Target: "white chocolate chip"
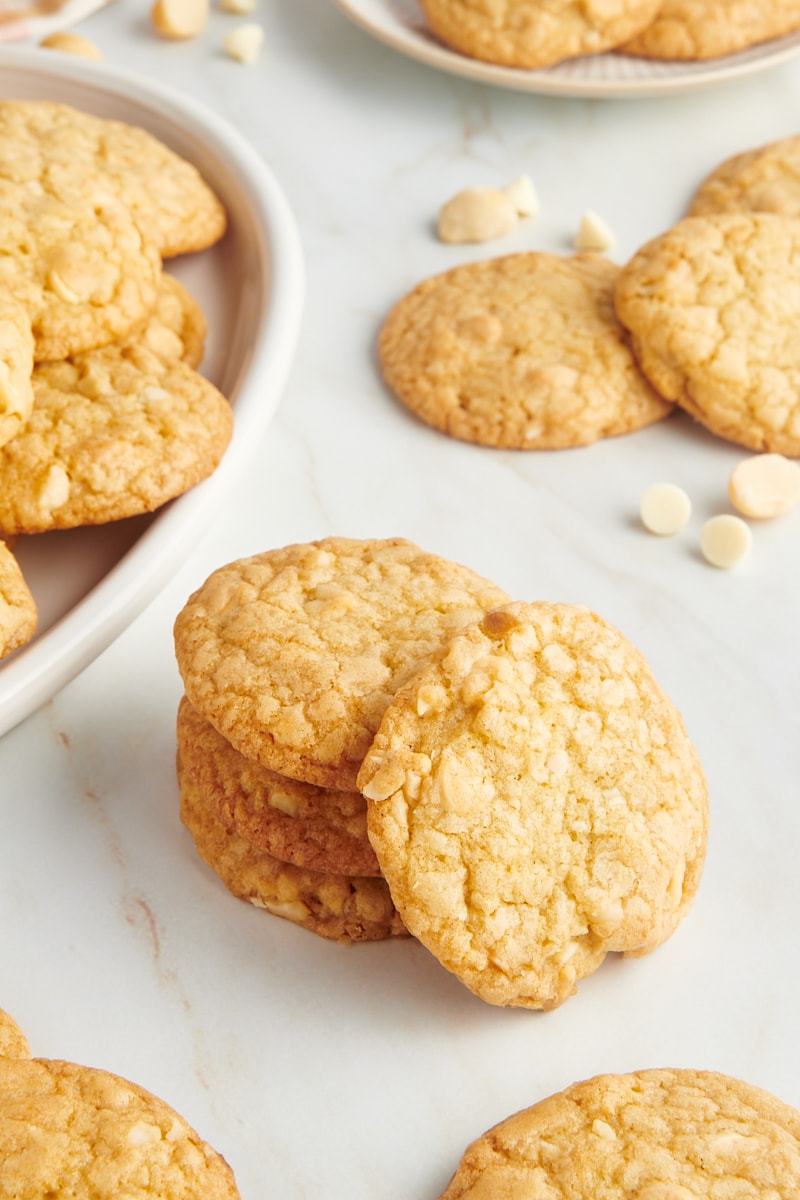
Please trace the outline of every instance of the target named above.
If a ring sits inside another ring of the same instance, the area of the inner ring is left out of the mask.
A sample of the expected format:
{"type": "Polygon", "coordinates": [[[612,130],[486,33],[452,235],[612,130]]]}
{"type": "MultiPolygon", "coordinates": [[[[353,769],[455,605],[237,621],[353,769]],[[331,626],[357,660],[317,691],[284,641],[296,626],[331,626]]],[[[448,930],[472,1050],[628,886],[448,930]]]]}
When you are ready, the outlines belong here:
{"type": "Polygon", "coordinates": [[[609,1123],[599,1118],[595,1118],[592,1124],[592,1131],[601,1139],[607,1141],[612,1142],[617,1140],[617,1136],[615,1131],[609,1123]]]}
{"type": "Polygon", "coordinates": [[[540,211],[540,201],[532,180],[526,175],[522,175],[506,186],[503,190],[514,206],[519,217],[533,217],[540,211]]]}
{"type": "Polygon", "coordinates": [[[761,454],[742,461],[734,468],[729,480],[728,491],[731,501],[738,511],[751,518],[763,519],[775,517],[789,511],[800,503],[800,465],[778,454],[761,454]]]}
{"type": "Polygon", "coordinates": [[[220,0],[220,5],[221,11],[232,14],[239,15],[248,15],[253,13],[257,7],[258,0],[220,0]]]}
{"type": "Polygon", "coordinates": [[[518,222],[517,211],[513,202],[505,192],[490,188],[467,188],[458,193],[442,206],[439,214],[438,233],[441,240],[450,243],[484,242],[504,236],[511,231],[518,222]]]}
{"type": "Polygon", "coordinates": [[[151,10],[151,22],[156,31],[163,37],[174,39],[186,39],[198,36],[206,26],[209,14],[209,0],[157,0],[151,10]]]}
{"type": "Polygon", "coordinates": [[[163,1140],[161,1131],[158,1126],[141,1121],[130,1127],[127,1134],[127,1141],[129,1145],[135,1146],[139,1146],[163,1140]]]}
{"type": "Polygon", "coordinates": [[[251,896],[249,901],[255,906],[263,909],[275,915],[296,923],[302,923],[309,915],[310,911],[301,900],[289,901],[268,901],[256,896],[251,896]]]}
{"type": "Polygon", "coordinates": [[[730,568],[745,558],[751,549],[752,537],[749,527],[741,518],[728,514],[720,514],[709,519],[702,528],[700,538],[701,550],[708,563],[721,568],[730,568]]]}
{"type": "Polygon", "coordinates": [[[228,57],[245,64],[253,64],[260,54],[264,36],[264,31],[260,25],[253,23],[247,23],[239,26],[226,35],[223,42],[223,48],[228,57]]]}
{"type": "Polygon", "coordinates": [[[640,506],[640,517],[643,525],[649,532],[662,536],[673,536],[683,529],[691,516],[691,501],[683,489],[671,483],[655,483],[647,488],[641,497],[640,506]]]}
{"type": "Polygon", "coordinates": [[[296,799],[288,794],[276,789],[271,792],[269,799],[270,806],[291,817],[296,817],[299,811],[299,807],[296,799]]]}
{"type": "Polygon", "coordinates": [[[582,216],[578,232],[575,238],[574,245],[580,251],[604,252],[613,246],[615,239],[614,235],[610,228],[600,216],[591,210],[587,210],[582,216]]]}
{"type": "Polygon", "coordinates": [[[40,47],[61,51],[96,60],[103,60],[103,54],[95,44],[82,36],[68,31],[57,31],[44,38],[40,43],[40,47]]]}

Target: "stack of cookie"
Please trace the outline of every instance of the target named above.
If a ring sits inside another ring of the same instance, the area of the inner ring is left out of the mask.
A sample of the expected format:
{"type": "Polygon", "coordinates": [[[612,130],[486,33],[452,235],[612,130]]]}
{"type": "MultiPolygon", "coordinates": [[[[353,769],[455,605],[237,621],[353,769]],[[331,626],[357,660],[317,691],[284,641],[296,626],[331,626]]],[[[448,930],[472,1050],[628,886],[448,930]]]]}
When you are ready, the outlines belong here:
{"type": "Polygon", "coordinates": [[[610,951],[644,954],[669,937],[694,900],[706,849],[707,798],[702,769],[680,717],[633,646],[595,614],[567,605],[512,603],[497,586],[404,540],[364,541],[329,539],[236,561],[214,572],[183,608],[175,623],[176,656],[186,692],[177,721],[182,815],[202,856],[235,894],[329,937],[356,941],[408,930],[469,988],[490,1003],[549,1009],[562,1002],[610,951]],[[377,919],[367,911],[384,902],[377,919]]]}
{"type": "MultiPolygon", "coordinates": [[[[0,534],[25,534],[105,522],[154,510],[213,472],[231,437],[232,415],[226,399],[195,370],[202,357],[206,322],[195,300],[162,269],[162,258],[202,250],[223,236],[227,220],[221,203],[192,166],[143,130],[45,101],[0,101],[0,278],[5,296],[0,314],[0,534]]],[[[2,639],[7,620],[0,606],[0,657],[20,645],[20,632],[2,639]]],[[[4,553],[3,578],[12,570],[4,553]]]]}

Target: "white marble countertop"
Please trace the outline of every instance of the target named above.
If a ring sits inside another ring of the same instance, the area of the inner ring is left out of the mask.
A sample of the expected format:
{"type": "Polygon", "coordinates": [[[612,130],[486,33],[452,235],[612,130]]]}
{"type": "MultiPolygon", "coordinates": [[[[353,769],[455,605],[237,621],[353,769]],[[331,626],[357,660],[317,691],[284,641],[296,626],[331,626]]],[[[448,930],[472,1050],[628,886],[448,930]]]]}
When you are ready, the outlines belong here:
{"type": "Polygon", "coordinates": [[[121,637],[70,685],[0,742],[0,1002],[25,1028],[35,1054],[100,1066],[134,1080],[176,1107],[233,1164],[243,1199],[324,1195],[336,1200],[432,1200],[443,1187],[468,1141],[508,1114],[593,1073],[657,1066],[711,1067],[765,1087],[800,1108],[800,971],[796,927],[800,903],[800,730],[798,719],[800,512],[755,528],[753,555],[734,572],[715,571],[698,554],[699,528],[708,515],[726,509],[727,474],[744,452],[705,434],[682,415],[627,438],[560,453],[503,452],[457,443],[420,424],[385,392],[374,365],[375,333],[388,306],[420,279],[458,262],[522,248],[568,251],[583,210],[594,208],[617,230],[617,262],[681,216],[692,189],[713,165],[738,150],[798,132],[800,62],[688,95],[611,101],[536,97],[451,77],[403,57],[353,26],[329,0],[260,0],[265,49],[252,67],[234,63],[219,48],[232,19],[216,10],[202,39],[174,44],[153,36],[143,3],[120,0],[80,26],[111,61],[169,83],[219,111],[257,146],[284,188],[300,228],[307,266],[307,298],[299,349],[278,413],[251,469],[169,585],[121,637]],[[200,862],[178,818],[174,722],[181,687],[172,651],[171,623],[190,592],[217,566],[239,556],[332,534],[359,537],[405,536],[492,578],[515,597],[587,604],[619,627],[647,656],[659,681],[681,710],[709,777],[712,823],[705,874],[694,908],[672,939],[646,959],[607,961],[562,1008],[548,1014],[492,1008],[472,996],[414,942],[339,947],[235,900],[200,862]],[[536,180],[543,212],[500,243],[474,248],[443,246],[432,234],[437,207],[461,186],[506,183],[524,172],[536,180]],[[680,483],[692,497],[695,515],[680,538],[652,539],[636,520],[640,493],[659,478],[680,483]]]}

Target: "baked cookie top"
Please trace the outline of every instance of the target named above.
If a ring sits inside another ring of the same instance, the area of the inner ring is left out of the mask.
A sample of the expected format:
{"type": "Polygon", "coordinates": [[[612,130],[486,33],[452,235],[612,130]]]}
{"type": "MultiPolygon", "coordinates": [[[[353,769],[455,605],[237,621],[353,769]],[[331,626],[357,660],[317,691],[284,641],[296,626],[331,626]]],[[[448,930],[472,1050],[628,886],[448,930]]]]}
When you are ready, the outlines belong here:
{"type": "Polygon", "coordinates": [[[617,315],[632,333],[634,349],[641,367],[660,393],[681,406],[714,433],[756,451],[769,450],[791,457],[800,454],[800,354],[795,333],[800,314],[800,220],[767,213],[723,213],[687,218],[640,249],[623,269],[616,287],[617,315]]]}
{"type": "Polygon", "coordinates": [[[230,441],[233,420],[230,405],[214,386],[184,362],[165,362],[142,344],[130,343],[108,347],[59,362],[37,364],[33,377],[34,407],[25,429],[0,450],[0,531],[33,533],[106,522],[152,511],[213,473],[230,441]]]}
{"type": "Polygon", "coordinates": [[[184,774],[191,777],[208,805],[220,813],[222,821],[255,848],[298,867],[336,874],[376,876],[381,872],[367,836],[365,800],[359,792],[345,792],[321,788],[280,775],[243,757],[183,697],[179,705],[177,724],[178,751],[184,774]]]}
{"type": "Polygon", "coordinates": [[[658,11],[661,0],[620,0],[612,6],[600,0],[443,0],[420,0],[424,15],[432,31],[450,46],[471,57],[509,66],[535,68],[554,64],[566,58],[607,50],[627,40],[650,23],[658,11]]]}
{"type": "Polygon", "coordinates": [[[800,1175],[800,1113],[761,1089],[719,1073],[688,1069],[644,1070],[626,1075],[603,1075],[578,1083],[500,1123],[469,1146],[441,1200],[544,1195],[549,1200],[582,1200],[602,1196],[603,1200],[709,1200],[724,1196],[761,1200],[795,1196],[800,1175]]]}
{"type": "Polygon", "coordinates": [[[0,303],[0,446],[15,436],[30,415],[33,402],[33,396],[31,380],[34,343],[30,322],[25,309],[4,297],[0,303]]]}
{"type": "Polygon", "coordinates": [[[0,1057],[19,1058],[30,1058],[30,1050],[26,1036],[21,1029],[9,1014],[3,1010],[0,1010],[0,1057]]]}
{"type": "Polygon", "coordinates": [[[164,272],[160,278],[155,307],[142,332],[142,340],[147,349],[165,361],[181,360],[194,369],[198,367],[203,358],[207,328],[207,322],[201,306],[178,279],[164,272]]]}
{"type": "Polygon", "coordinates": [[[15,557],[2,538],[0,538],[0,660],[29,641],[35,631],[37,623],[37,607],[20,569],[15,557]]]}
{"type": "Polygon", "coordinates": [[[178,769],[181,797],[181,818],[192,837],[200,857],[219,877],[233,895],[325,938],[350,943],[381,940],[394,936],[406,936],[406,930],[393,904],[386,881],[381,878],[325,873],[299,867],[279,860],[243,837],[201,789],[178,755],[178,769]]]}
{"type": "Polygon", "coordinates": [[[701,766],[677,710],[661,691],[642,655],[611,626],[588,610],[567,605],[516,602],[497,609],[453,637],[445,653],[395,694],[359,773],[358,784],[368,800],[368,832],[397,907],[410,931],[470,989],[490,1003],[552,1009],[576,991],[576,982],[594,970],[609,951],[644,954],[668,937],[687,911],[699,883],[706,843],[707,795],[701,766]]]}
{"type": "Polygon", "coordinates": [[[195,1200],[201,1196],[210,1200],[235,1200],[239,1194],[228,1164],[166,1104],[139,1087],[106,1072],[55,1060],[0,1057],[0,1153],[3,1193],[18,1200],[41,1200],[45,1196],[68,1196],[73,1200],[110,1200],[123,1195],[129,1200],[195,1200]]]}
{"type": "Polygon", "coordinates": [[[800,27],[800,0],[770,0],[769,4],[756,0],[663,0],[653,22],[619,48],[625,53],[658,59],[705,60],[736,52],[747,47],[788,33],[800,27]]]}
{"type": "Polygon", "coordinates": [[[192,165],[142,128],[98,117],[57,102],[8,100],[0,102],[0,177],[25,185],[36,184],[52,195],[78,195],[90,201],[109,190],[127,205],[136,223],[155,244],[162,258],[203,249],[217,241],[225,232],[226,216],[222,203],[192,165]]]}
{"type": "Polygon", "coordinates": [[[786,138],[732,157],[723,162],[701,183],[692,200],[689,209],[689,216],[706,215],[710,213],[736,211],[761,211],[772,212],[791,217],[800,217],[800,136],[786,138]]]}
{"type": "Polygon", "coordinates": [[[0,288],[27,311],[35,341],[34,356],[37,361],[58,359],[109,343],[128,334],[138,324],[146,320],[155,305],[161,264],[157,251],[142,235],[126,206],[109,194],[100,195],[89,205],[77,193],[53,196],[36,184],[26,185],[0,179],[0,288]]]}
{"type": "Polygon", "coordinates": [[[509,598],[503,591],[467,568],[424,551],[405,539],[365,540],[332,538],[292,545],[230,563],[217,570],[189,599],[175,622],[175,650],[188,699],[242,755],[281,773],[325,787],[352,792],[359,766],[391,696],[458,629],[509,598]]]}
{"type": "Polygon", "coordinates": [[[629,345],[628,336],[615,314],[613,296],[620,268],[599,255],[581,254],[567,257],[531,251],[464,265],[423,281],[390,311],[379,336],[379,358],[386,383],[411,410],[433,427],[465,440],[495,447],[556,449],[587,444],[606,436],[627,433],[667,416],[672,410],[641,375],[629,345]]]}

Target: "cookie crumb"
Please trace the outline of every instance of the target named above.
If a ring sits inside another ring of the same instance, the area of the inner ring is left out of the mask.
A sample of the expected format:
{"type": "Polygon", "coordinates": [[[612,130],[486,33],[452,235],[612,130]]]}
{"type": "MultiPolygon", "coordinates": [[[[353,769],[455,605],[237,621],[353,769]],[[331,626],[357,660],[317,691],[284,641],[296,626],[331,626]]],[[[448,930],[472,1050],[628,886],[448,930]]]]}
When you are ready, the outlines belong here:
{"type": "Polygon", "coordinates": [[[745,516],[758,519],[772,518],[790,511],[800,503],[800,465],[776,453],[758,455],[741,461],[732,471],[728,486],[728,494],[735,508],[745,516]]]}
{"type": "Polygon", "coordinates": [[[640,518],[644,526],[649,532],[661,536],[673,536],[685,527],[691,515],[691,501],[686,492],[677,485],[669,483],[655,483],[647,488],[641,497],[640,506],[640,518]]]}
{"type": "Polygon", "coordinates": [[[196,37],[204,30],[209,16],[209,0],[157,0],[151,10],[151,22],[156,31],[163,37],[180,40],[196,37]]]}
{"type": "Polygon", "coordinates": [[[228,34],[223,41],[223,48],[228,57],[245,64],[251,64],[256,61],[260,53],[264,36],[264,31],[260,25],[252,23],[239,26],[228,34]]]}
{"type": "Polygon", "coordinates": [[[596,213],[591,210],[586,210],[581,219],[579,229],[574,241],[575,248],[580,251],[604,252],[610,249],[616,240],[612,231],[605,221],[596,213]]]}
{"type": "Polygon", "coordinates": [[[484,242],[504,236],[514,228],[518,221],[518,212],[514,202],[507,192],[485,187],[472,187],[459,192],[443,205],[439,213],[438,234],[441,240],[448,243],[484,242]]]}
{"type": "Polygon", "coordinates": [[[535,187],[530,177],[526,175],[522,175],[502,189],[512,202],[519,217],[527,218],[537,215],[540,209],[540,201],[535,187]]]}
{"type": "Polygon", "coordinates": [[[66,31],[56,31],[40,41],[40,47],[57,50],[96,60],[102,60],[104,56],[98,47],[91,41],[77,34],[66,31]]]}
{"type": "Polygon", "coordinates": [[[749,527],[741,518],[728,514],[720,514],[709,519],[702,528],[700,538],[701,549],[704,556],[711,565],[722,568],[730,568],[742,561],[749,554],[752,543],[752,535],[749,527]]]}

